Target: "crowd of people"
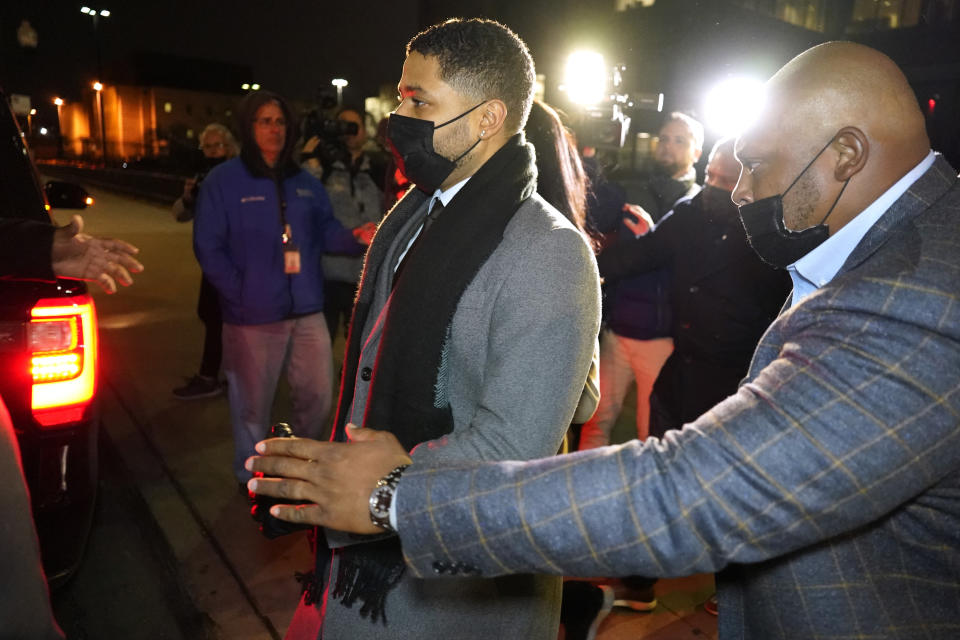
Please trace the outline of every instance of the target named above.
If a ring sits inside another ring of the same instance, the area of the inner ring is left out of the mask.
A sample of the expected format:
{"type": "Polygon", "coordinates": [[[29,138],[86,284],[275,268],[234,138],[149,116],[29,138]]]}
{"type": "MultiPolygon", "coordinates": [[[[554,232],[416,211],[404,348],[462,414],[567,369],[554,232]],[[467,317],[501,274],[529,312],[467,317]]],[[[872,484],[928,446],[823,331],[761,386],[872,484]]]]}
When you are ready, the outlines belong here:
{"type": "Polygon", "coordinates": [[[585,160],[560,111],[534,99],[535,64],[521,37],[493,20],[457,19],[432,26],[410,39],[398,86],[400,103],[385,123],[388,151],[377,147],[362,109],[343,106],[333,117],[353,126],[331,156],[324,139],[300,135],[287,100],[264,90],[247,95],[238,109],[237,136],[213,123],[199,137],[208,165],[173,207],[177,221],[192,221],[195,253],[203,273],[197,311],[206,328],[200,371],[173,393],[183,400],[227,394],[235,448],[233,469],[240,491],[280,500],[269,512],[277,520],[316,527],[315,559],[287,638],[451,638],[556,638],[561,621],[568,639],[591,638],[613,605],[654,610],[656,578],[716,572],[720,638],[951,638],[960,633],[960,397],[960,267],[957,172],[931,150],[913,92],[895,63],[871,48],[839,41],[800,54],[769,80],[767,110],[739,139],[719,139],[708,154],[702,188],[695,169],[704,148],[704,127],[688,113],[666,114],[648,172],[640,177],[585,160]],[[291,390],[289,421],[296,438],[266,439],[276,387],[284,371],[291,390]],[[629,388],[636,388],[636,441],[609,446],[629,388]],[[346,345],[336,403],[331,338],[342,331],[346,345]],[[388,157],[414,186],[392,204],[388,157]],[[565,441],[579,452],[557,456],[565,441]]]}

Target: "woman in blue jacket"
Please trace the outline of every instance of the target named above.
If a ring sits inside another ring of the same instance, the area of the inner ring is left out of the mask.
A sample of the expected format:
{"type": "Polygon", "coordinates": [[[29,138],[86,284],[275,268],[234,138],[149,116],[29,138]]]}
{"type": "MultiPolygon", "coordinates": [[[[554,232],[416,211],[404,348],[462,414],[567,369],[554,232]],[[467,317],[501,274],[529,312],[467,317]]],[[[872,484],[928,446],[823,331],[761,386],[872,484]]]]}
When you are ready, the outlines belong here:
{"type": "Polygon", "coordinates": [[[361,254],[365,248],[356,239],[369,240],[373,226],[348,231],[334,218],[329,200],[321,183],[292,162],[292,150],[297,137],[292,112],[283,97],[262,91],[249,94],[238,107],[242,154],[214,168],[201,185],[195,213],[194,250],[202,269],[219,293],[224,321],[223,336],[224,362],[235,447],[234,472],[241,485],[251,476],[242,466],[246,458],[254,454],[254,444],[265,437],[277,383],[284,366],[291,391],[292,408],[289,421],[297,435],[316,438],[321,434],[331,406],[332,368],[330,338],[323,316],[323,277],[320,258],[323,253],[361,254]]]}

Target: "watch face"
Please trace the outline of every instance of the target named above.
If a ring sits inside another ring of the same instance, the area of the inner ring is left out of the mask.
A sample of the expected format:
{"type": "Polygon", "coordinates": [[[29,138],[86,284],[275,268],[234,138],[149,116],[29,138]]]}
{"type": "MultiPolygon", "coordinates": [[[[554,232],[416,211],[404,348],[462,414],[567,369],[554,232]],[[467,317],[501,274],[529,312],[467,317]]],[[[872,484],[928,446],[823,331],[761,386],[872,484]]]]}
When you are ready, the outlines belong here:
{"type": "Polygon", "coordinates": [[[372,516],[378,519],[384,519],[388,518],[393,495],[393,491],[391,487],[387,486],[383,486],[375,489],[370,498],[370,511],[372,516]]]}

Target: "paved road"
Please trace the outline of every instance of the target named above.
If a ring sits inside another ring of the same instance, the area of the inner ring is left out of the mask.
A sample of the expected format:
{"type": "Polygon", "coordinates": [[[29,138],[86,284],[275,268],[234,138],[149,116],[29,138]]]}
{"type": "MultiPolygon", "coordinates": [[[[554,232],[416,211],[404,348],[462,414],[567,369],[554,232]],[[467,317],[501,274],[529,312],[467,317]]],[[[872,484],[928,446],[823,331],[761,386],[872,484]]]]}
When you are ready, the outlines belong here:
{"type": "MultiPolygon", "coordinates": [[[[95,293],[100,318],[104,392],[104,435],[116,454],[116,465],[105,469],[106,488],[101,495],[101,525],[91,538],[89,559],[74,586],[84,585],[85,574],[107,574],[89,585],[58,597],[58,611],[67,611],[86,634],[77,638],[227,638],[234,640],[282,638],[300,594],[293,572],[310,569],[312,558],[304,533],[270,541],[263,539],[250,520],[248,500],[238,492],[231,470],[232,445],[225,397],[183,403],[173,398],[169,391],[198,368],[202,333],[195,309],[200,273],[192,254],[189,225],[175,223],[166,208],[91,188],[97,205],[83,214],[88,232],[124,238],[140,247],[145,270],[133,287],[113,296],[95,293]],[[137,611],[143,602],[155,603],[148,615],[121,615],[121,611],[137,611]]],[[[662,605],[652,614],[616,612],[604,622],[597,637],[601,640],[716,638],[716,622],[699,607],[712,591],[712,577],[700,576],[677,581],[662,581],[657,588],[662,605]]],[[[284,419],[285,395],[281,389],[274,418],[284,419]]],[[[624,438],[632,431],[628,415],[615,433],[624,438]]],[[[70,213],[57,211],[57,219],[65,221],[70,213]]]]}
{"type": "Polygon", "coordinates": [[[89,640],[119,638],[127,640],[191,640],[208,637],[207,619],[194,605],[192,599],[183,588],[175,556],[139,492],[131,481],[131,475],[109,438],[102,438],[100,445],[100,477],[98,501],[84,562],[77,574],[51,596],[55,617],[70,640],[89,640]]]}

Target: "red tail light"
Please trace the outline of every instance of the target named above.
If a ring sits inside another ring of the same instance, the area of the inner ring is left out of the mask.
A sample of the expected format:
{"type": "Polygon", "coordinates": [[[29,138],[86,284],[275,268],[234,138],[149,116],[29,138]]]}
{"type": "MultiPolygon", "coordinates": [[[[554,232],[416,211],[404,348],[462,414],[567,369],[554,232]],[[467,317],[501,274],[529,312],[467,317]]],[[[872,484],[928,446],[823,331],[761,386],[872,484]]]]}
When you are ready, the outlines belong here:
{"type": "Polygon", "coordinates": [[[31,354],[30,364],[33,383],[32,392],[32,407],[34,416],[43,426],[54,426],[80,420],[93,398],[97,382],[97,336],[95,307],[89,294],[67,298],[39,300],[30,312],[32,317],[28,329],[28,343],[31,354]]]}

